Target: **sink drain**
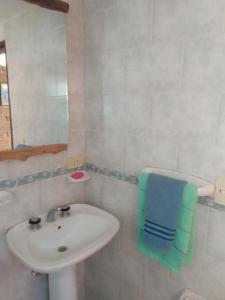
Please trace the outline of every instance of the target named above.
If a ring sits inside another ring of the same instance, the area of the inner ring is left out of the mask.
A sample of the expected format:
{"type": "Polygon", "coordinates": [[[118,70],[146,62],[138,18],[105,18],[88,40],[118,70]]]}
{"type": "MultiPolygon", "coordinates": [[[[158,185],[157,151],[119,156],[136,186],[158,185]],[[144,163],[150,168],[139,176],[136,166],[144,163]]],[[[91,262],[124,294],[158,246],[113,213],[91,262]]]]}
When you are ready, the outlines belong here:
{"type": "Polygon", "coordinates": [[[68,249],[69,248],[65,246],[62,246],[58,247],[57,251],[58,249],[58,252],[66,252],[68,249]]]}

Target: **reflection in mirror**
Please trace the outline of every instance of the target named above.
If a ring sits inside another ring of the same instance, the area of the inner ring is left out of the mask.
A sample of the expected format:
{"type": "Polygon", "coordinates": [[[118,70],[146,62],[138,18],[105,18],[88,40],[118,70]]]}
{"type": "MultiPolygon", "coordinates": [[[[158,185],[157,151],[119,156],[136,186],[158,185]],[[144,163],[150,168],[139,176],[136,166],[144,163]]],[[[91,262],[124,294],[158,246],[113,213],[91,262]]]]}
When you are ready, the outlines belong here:
{"type": "Polygon", "coordinates": [[[0,150],[8,150],[12,149],[12,133],[11,126],[10,107],[9,100],[8,81],[7,64],[6,57],[6,53],[5,42],[3,41],[1,42],[0,43],[0,150]]]}
{"type": "Polygon", "coordinates": [[[9,0],[11,1],[0,0],[0,151],[14,149],[24,149],[32,147],[53,144],[66,144],[68,141],[68,102],[67,79],[66,43],[65,36],[65,14],[49,10],[17,0],[9,0]]]}

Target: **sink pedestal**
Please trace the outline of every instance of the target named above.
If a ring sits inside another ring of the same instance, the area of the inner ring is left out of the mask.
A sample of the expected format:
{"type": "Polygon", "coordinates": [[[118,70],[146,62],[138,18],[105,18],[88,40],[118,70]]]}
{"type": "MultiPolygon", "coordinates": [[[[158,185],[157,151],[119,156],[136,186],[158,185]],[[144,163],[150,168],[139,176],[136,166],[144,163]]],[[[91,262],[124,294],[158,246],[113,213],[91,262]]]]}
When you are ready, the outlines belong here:
{"type": "Polygon", "coordinates": [[[78,289],[77,278],[76,265],[71,265],[73,266],[67,267],[57,272],[49,274],[49,299],[52,300],[78,300],[78,289]]]}

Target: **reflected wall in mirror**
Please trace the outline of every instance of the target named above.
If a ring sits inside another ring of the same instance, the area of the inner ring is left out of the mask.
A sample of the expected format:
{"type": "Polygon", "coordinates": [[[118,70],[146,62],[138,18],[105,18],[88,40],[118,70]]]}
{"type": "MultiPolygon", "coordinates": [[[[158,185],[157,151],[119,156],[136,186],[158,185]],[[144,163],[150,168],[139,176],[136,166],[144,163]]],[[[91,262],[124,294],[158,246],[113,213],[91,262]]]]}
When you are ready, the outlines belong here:
{"type": "Polygon", "coordinates": [[[25,149],[38,146],[54,144],[67,144],[68,140],[68,102],[67,79],[66,40],[65,33],[65,14],[60,12],[53,11],[29,4],[20,0],[9,0],[11,1],[0,0],[0,96],[0,151],[16,149],[25,149]]]}

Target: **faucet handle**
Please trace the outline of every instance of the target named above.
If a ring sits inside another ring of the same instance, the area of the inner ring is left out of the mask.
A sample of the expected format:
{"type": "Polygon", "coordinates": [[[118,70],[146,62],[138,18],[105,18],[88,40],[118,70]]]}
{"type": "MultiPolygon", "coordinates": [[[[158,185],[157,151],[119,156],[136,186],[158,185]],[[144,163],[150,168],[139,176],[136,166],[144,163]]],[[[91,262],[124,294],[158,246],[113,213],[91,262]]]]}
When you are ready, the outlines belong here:
{"type": "Polygon", "coordinates": [[[39,217],[31,217],[29,220],[30,229],[33,230],[37,230],[41,228],[41,218],[39,217]]]}
{"type": "Polygon", "coordinates": [[[70,205],[64,205],[60,207],[59,206],[58,211],[62,212],[66,212],[70,211],[71,208],[70,205]]]}
{"type": "Polygon", "coordinates": [[[60,213],[61,218],[62,217],[66,217],[70,216],[70,212],[71,208],[70,205],[64,205],[60,207],[59,206],[58,210],[60,213]]]}

